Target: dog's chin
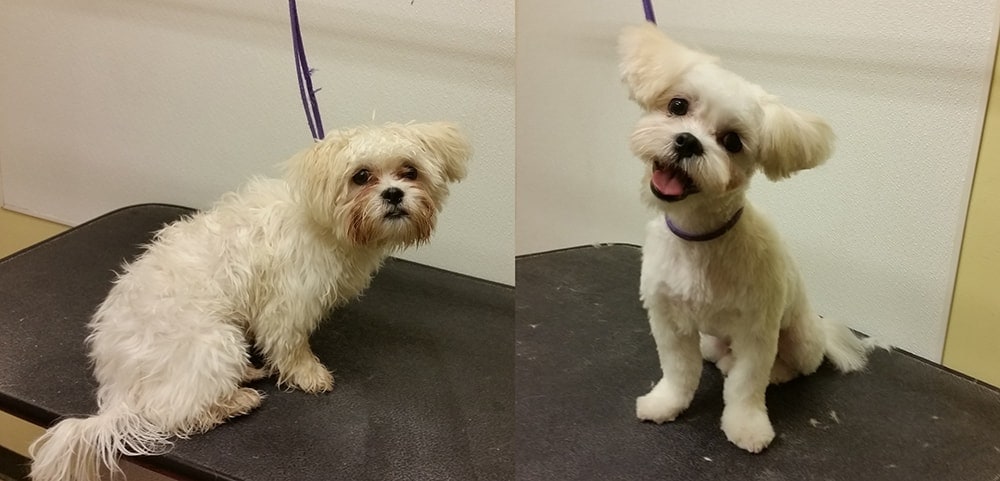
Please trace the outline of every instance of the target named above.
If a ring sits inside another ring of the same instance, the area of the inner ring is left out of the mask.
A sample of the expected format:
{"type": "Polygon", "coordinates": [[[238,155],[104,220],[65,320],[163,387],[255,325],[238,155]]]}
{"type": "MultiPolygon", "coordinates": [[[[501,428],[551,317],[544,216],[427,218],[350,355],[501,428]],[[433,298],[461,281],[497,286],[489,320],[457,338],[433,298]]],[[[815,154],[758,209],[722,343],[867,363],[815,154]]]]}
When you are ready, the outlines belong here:
{"type": "Polygon", "coordinates": [[[690,195],[700,192],[700,190],[692,178],[682,169],[665,161],[657,160],[653,162],[651,179],[649,185],[651,193],[658,199],[667,202],[676,202],[684,199],[690,195]]]}

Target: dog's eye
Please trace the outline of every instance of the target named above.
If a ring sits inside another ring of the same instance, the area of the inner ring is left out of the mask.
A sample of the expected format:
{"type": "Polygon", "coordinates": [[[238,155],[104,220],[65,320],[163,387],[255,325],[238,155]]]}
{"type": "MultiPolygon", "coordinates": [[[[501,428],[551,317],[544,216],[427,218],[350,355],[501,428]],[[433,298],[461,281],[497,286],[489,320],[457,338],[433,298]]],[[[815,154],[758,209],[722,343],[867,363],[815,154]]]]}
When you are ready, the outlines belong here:
{"type": "Polygon", "coordinates": [[[728,152],[733,153],[737,153],[741,152],[743,145],[741,140],[738,134],[734,132],[729,132],[724,134],[721,138],[721,144],[728,152]]]}
{"type": "Polygon", "coordinates": [[[403,177],[409,180],[413,180],[417,179],[418,175],[417,169],[411,166],[405,166],[403,170],[403,177]]]}
{"type": "Polygon", "coordinates": [[[362,169],[355,173],[352,178],[352,182],[359,186],[367,184],[371,177],[370,172],[366,169],[362,169]]]}
{"type": "Polygon", "coordinates": [[[678,116],[683,116],[687,113],[689,104],[687,100],[682,98],[673,98],[668,104],[668,112],[673,115],[678,116]]]}

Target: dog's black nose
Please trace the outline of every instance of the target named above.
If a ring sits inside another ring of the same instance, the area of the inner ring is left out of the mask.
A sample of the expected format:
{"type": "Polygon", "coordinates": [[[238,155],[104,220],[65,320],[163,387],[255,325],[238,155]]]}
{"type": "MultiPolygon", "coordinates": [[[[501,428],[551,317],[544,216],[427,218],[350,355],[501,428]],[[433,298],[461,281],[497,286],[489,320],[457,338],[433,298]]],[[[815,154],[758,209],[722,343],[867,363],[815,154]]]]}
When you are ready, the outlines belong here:
{"type": "Polygon", "coordinates": [[[381,192],[381,197],[390,204],[395,205],[401,203],[404,196],[404,192],[400,189],[396,187],[391,187],[381,192]]]}
{"type": "Polygon", "coordinates": [[[702,145],[696,137],[690,133],[684,132],[675,136],[674,141],[674,150],[677,155],[678,160],[693,156],[703,155],[704,151],[702,145]]]}

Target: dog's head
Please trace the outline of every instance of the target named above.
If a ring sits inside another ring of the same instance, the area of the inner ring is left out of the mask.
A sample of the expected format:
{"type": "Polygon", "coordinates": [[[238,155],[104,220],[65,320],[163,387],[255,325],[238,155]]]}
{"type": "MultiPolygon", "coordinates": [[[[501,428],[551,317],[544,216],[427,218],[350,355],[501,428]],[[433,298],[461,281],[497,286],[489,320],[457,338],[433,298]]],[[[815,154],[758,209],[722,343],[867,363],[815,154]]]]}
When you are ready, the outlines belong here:
{"type": "Polygon", "coordinates": [[[626,28],[620,36],[621,74],[633,100],[645,110],[631,137],[630,145],[633,153],[649,165],[645,181],[649,184],[648,201],[660,206],[696,195],[706,200],[746,189],[752,174],[759,169],[771,180],[783,179],[800,170],[812,168],[824,162],[831,153],[834,136],[829,126],[818,116],[788,108],[758,86],[719,66],[716,58],[688,48],[670,39],[652,24],[626,28]]]}
{"type": "Polygon", "coordinates": [[[368,126],[331,132],[322,141],[288,161],[286,177],[296,197],[316,223],[342,241],[352,245],[385,248],[403,247],[424,242],[430,237],[436,223],[436,218],[448,194],[448,184],[464,179],[471,148],[454,124],[439,123],[388,124],[379,127],[368,126]]]}

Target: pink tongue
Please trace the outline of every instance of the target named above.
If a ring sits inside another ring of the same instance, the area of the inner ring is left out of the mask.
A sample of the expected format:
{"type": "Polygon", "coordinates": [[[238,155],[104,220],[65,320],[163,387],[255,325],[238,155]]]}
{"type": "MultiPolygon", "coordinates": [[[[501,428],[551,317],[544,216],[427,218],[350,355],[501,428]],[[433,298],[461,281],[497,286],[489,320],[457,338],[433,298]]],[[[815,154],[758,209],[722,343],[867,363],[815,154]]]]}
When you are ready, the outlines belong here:
{"type": "Polygon", "coordinates": [[[674,196],[678,196],[683,194],[684,187],[679,179],[668,170],[662,170],[654,169],[652,175],[652,182],[654,186],[661,194],[674,196]]]}

